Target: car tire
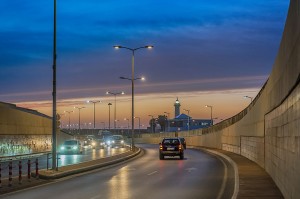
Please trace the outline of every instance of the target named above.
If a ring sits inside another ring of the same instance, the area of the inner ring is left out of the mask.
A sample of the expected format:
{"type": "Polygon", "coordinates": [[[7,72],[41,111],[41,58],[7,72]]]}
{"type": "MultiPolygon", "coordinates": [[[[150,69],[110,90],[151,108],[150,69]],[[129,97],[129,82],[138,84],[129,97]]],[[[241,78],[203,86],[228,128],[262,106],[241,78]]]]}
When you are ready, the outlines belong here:
{"type": "Polygon", "coordinates": [[[184,154],[182,153],[181,152],[180,157],[181,160],[184,159],[184,154]]]}
{"type": "Polygon", "coordinates": [[[159,156],[160,160],[163,160],[164,159],[164,155],[160,154],[159,156]]]}

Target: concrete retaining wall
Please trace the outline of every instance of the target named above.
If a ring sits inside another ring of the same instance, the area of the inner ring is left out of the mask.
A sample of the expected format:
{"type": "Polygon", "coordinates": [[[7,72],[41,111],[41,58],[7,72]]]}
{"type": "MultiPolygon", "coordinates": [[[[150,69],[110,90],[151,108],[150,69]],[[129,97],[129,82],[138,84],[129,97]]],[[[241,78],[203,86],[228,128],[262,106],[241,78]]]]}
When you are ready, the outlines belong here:
{"type": "MultiPolygon", "coordinates": [[[[50,151],[52,147],[52,118],[33,110],[29,109],[21,108],[11,104],[0,102],[0,156],[7,156],[24,154],[42,152],[50,151]]],[[[66,139],[72,139],[73,136],[61,131],[57,131],[57,142],[58,146],[66,139]]]]}
{"type": "Polygon", "coordinates": [[[28,109],[21,108],[16,106],[12,104],[0,103],[0,135],[4,135],[27,134],[31,134],[48,135],[52,133],[52,122],[51,118],[36,111],[28,109]]]}
{"type": "MultiPolygon", "coordinates": [[[[283,194],[285,198],[300,198],[300,192],[298,188],[300,181],[300,120],[300,91],[299,87],[300,81],[300,4],[299,0],[291,0],[287,19],[278,54],[274,63],[273,69],[268,80],[263,87],[257,96],[247,108],[231,118],[228,119],[209,128],[187,132],[181,132],[179,136],[185,137],[188,145],[197,146],[202,146],[226,150],[242,155],[254,161],[266,170],[274,180],[283,194]]],[[[145,135],[137,142],[159,143],[162,137],[168,137],[163,134],[145,135]]]]}

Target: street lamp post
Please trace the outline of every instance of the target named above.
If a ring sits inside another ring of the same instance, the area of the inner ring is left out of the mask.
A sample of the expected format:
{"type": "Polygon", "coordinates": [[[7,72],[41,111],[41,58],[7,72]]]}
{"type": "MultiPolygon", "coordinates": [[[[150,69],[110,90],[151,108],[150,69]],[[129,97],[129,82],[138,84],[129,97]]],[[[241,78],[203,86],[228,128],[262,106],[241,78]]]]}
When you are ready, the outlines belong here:
{"type": "Polygon", "coordinates": [[[109,110],[109,132],[110,130],[110,106],[113,104],[109,103],[108,102],[109,110]]]}
{"type": "Polygon", "coordinates": [[[122,91],[123,92],[113,92],[107,91],[106,94],[109,94],[114,95],[115,101],[114,99],[115,103],[114,107],[115,105],[114,110],[114,131],[116,131],[116,107],[117,109],[116,104],[116,97],[117,95],[121,95],[126,94],[122,91]]]}
{"type": "Polygon", "coordinates": [[[56,130],[57,132],[56,117],[56,75],[56,0],[54,0],[53,26],[53,90],[52,94],[53,98],[53,105],[52,110],[53,108],[52,121],[52,168],[53,170],[57,170],[57,148],[56,150],[57,145],[56,130]]]}
{"type": "Polygon", "coordinates": [[[139,50],[140,49],[144,49],[142,48],[150,49],[154,47],[150,45],[149,45],[136,48],[129,48],[124,46],[116,45],[115,44],[114,48],[119,49],[119,48],[123,48],[131,51],[132,53],[132,75],[131,79],[132,87],[132,137],[131,144],[131,148],[134,152],[134,79],[135,81],[134,74],[134,55],[135,51],[139,50]]]}
{"type": "Polygon", "coordinates": [[[209,105],[204,106],[207,107],[209,107],[211,110],[211,127],[213,124],[213,120],[212,113],[212,109],[213,107],[209,105]]]}
{"type": "Polygon", "coordinates": [[[167,114],[168,120],[167,118],[168,124],[168,130],[167,130],[169,133],[169,117],[170,113],[169,112],[165,112],[163,113],[167,114]]]}
{"type": "MultiPolygon", "coordinates": [[[[114,120],[115,124],[118,124],[116,123],[120,120],[115,119],[117,120],[114,120]]],[[[116,133],[116,128],[115,131],[116,133]]],[[[123,134],[123,133],[122,132],[122,134],[123,134]]]]}
{"type": "Polygon", "coordinates": [[[70,113],[73,113],[75,111],[65,111],[63,112],[68,113],[69,117],[69,122],[68,120],[69,124],[68,123],[69,126],[69,133],[70,131],[70,113]]]}
{"type": "Polygon", "coordinates": [[[183,110],[188,112],[188,132],[189,134],[190,126],[190,110],[184,109],[183,110]]]}
{"type": "Polygon", "coordinates": [[[81,127],[80,116],[80,110],[86,107],[73,107],[79,110],[79,131],[79,133],[81,128],[80,127],[81,127]]]}
{"type": "Polygon", "coordinates": [[[95,128],[95,104],[97,103],[101,103],[101,101],[96,101],[98,100],[92,101],[93,100],[88,100],[87,103],[93,103],[94,107],[94,130],[95,128]]]}
{"type": "Polygon", "coordinates": [[[248,96],[244,96],[244,98],[249,98],[251,101],[252,103],[253,98],[248,96]]]}
{"type": "Polygon", "coordinates": [[[101,122],[99,123],[103,124],[103,130],[105,130],[105,122],[101,122]]]}
{"type": "Polygon", "coordinates": [[[140,117],[135,116],[134,118],[138,118],[139,122],[139,136],[140,134],[140,117]]]}
{"type": "Polygon", "coordinates": [[[147,115],[150,116],[152,118],[151,121],[151,133],[153,133],[153,124],[154,116],[152,115],[147,115]]]}
{"type": "Polygon", "coordinates": [[[129,137],[129,119],[128,118],[124,118],[125,121],[128,121],[128,125],[127,126],[128,132],[127,133],[129,137]]]}

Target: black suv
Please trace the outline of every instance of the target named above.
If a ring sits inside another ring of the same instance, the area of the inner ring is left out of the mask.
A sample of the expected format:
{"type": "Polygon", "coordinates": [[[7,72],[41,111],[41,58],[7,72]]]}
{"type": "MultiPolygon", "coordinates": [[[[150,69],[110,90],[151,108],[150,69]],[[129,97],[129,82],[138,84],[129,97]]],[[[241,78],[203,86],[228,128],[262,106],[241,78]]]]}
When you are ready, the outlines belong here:
{"type": "Polygon", "coordinates": [[[180,140],[184,147],[185,150],[186,148],[186,143],[185,138],[181,137],[179,137],[180,140]]]}
{"type": "Polygon", "coordinates": [[[159,156],[160,160],[163,160],[165,156],[178,156],[181,158],[179,159],[184,159],[184,147],[179,138],[164,138],[160,144],[159,149],[159,156]]]}

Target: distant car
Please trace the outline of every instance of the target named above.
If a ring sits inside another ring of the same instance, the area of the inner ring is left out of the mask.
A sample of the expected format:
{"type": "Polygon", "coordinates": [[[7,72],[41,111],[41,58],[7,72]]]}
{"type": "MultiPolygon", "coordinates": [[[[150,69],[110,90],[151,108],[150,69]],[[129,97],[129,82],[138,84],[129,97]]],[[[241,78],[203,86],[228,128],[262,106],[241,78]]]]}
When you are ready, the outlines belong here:
{"type": "Polygon", "coordinates": [[[178,156],[181,158],[179,159],[184,159],[184,147],[179,138],[164,138],[160,144],[159,145],[159,156],[160,160],[163,160],[165,156],[178,156]]]}
{"type": "Polygon", "coordinates": [[[72,154],[77,154],[82,153],[82,146],[79,140],[66,140],[60,148],[60,152],[63,154],[71,153],[72,154]]]}
{"type": "Polygon", "coordinates": [[[104,139],[100,139],[98,140],[100,148],[104,148],[106,144],[104,139]]]}
{"type": "Polygon", "coordinates": [[[91,148],[95,149],[97,144],[96,140],[91,138],[88,138],[84,140],[83,143],[83,147],[86,148],[91,148]]]}
{"type": "Polygon", "coordinates": [[[119,147],[124,148],[125,146],[125,140],[123,136],[121,135],[113,135],[112,137],[111,135],[109,142],[109,146],[113,148],[115,147],[119,147]]]}
{"type": "Polygon", "coordinates": [[[186,142],[185,138],[181,137],[179,137],[179,138],[181,142],[184,147],[185,150],[186,148],[186,142]]]}

